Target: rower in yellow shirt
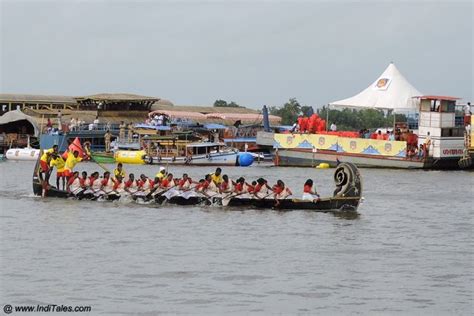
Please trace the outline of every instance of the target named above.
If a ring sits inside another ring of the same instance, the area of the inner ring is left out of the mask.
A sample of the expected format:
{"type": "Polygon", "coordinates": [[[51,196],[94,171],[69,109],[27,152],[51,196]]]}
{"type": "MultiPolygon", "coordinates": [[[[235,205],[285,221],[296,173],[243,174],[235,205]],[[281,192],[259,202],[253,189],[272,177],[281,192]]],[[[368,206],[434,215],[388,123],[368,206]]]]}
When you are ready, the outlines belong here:
{"type": "Polygon", "coordinates": [[[76,164],[83,160],[81,159],[83,158],[79,157],[79,152],[77,151],[71,152],[71,150],[68,154],[68,156],[65,163],[65,168],[64,173],[67,178],[71,177],[73,174],[73,170],[76,164]]]}
{"type": "Polygon", "coordinates": [[[160,167],[159,171],[155,176],[159,181],[160,183],[166,176],[166,168],[164,167],[160,167]]]}
{"type": "Polygon", "coordinates": [[[56,176],[57,174],[56,179],[57,189],[60,189],[59,186],[60,179],[62,179],[62,190],[65,190],[65,173],[64,175],[66,161],[61,157],[61,155],[55,154],[54,153],[50,162],[50,166],[51,168],[56,167],[57,171],[56,176]]]}
{"type": "Polygon", "coordinates": [[[126,172],[124,171],[122,163],[118,163],[117,166],[118,167],[114,169],[114,177],[117,178],[117,176],[120,176],[123,180],[126,176],[126,172]]]}
{"type": "Polygon", "coordinates": [[[216,168],[215,172],[212,174],[211,175],[211,179],[215,184],[218,188],[220,185],[223,181],[221,173],[222,172],[221,168],[216,168]]]}

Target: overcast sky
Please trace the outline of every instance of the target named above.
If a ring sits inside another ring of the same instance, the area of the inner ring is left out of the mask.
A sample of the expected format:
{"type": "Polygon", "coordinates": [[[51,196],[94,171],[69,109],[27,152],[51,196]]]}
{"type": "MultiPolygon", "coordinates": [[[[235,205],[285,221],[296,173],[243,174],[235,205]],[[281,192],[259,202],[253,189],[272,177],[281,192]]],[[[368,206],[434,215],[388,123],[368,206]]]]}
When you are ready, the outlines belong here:
{"type": "Polygon", "coordinates": [[[413,1],[400,3],[376,1],[369,2],[327,1],[298,2],[149,1],[17,1],[1,0],[1,20],[0,93],[83,95],[105,92],[128,92],[169,99],[176,104],[210,105],[217,99],[232,100],[244,106],[280,105],[293,96],[303,104],[318,106],[354,95],[372,83],[392,61],[410,82],[423,93],[460,96],[467,101],[473,101],[473,1],[456,2],[452,1],[439,2],[413,1]]]}

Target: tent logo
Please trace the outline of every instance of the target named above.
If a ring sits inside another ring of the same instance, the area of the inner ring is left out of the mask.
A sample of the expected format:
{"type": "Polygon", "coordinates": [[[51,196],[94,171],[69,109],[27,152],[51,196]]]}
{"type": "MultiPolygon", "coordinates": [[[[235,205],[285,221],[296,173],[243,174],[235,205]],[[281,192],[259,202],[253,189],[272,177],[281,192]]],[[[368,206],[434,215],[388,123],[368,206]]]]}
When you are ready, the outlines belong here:
{"type": "Polygon", "coordinates": [[[379,90],[386,90],[388,88],[390,81],[390,79],[388,78],[382,78],[378,79],[375,85],[375,88],[379,90]]]}

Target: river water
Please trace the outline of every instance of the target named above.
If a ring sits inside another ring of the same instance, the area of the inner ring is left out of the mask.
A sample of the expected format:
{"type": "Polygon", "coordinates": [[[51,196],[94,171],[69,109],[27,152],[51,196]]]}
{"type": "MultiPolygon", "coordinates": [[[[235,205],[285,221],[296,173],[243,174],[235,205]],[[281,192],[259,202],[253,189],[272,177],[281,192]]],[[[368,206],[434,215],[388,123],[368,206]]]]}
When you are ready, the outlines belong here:
{"type": "MultiPolygon", "coordinates": [[[[116,314],[129,313],[153,315],[158,313],[215,314],[233,313],[334,314],[469,314],[473,312],[474,251],[473,242],[473,219],[474,173],[459,171],[414,171],[361,169],[365,200],[359,209],[360,217],[353,219],[340,218],[330,214],[301,211],[284,212],[253,210],[228,211],[211,207],[160,207],[132,204],[36,198],[32,196],[31,179],[33,162],[0,162],[0,203],[0,303],[15,305],[40,304],[91,305],[93,314],[116,314]]],[[[251,179],[261,175],[273,182],[281,177],[295,192],[300,192],[305,178],[312,177],[322,195],[329,195],[333,191],[332,171],[303,168],[282,168],[254,166],[247,168],[224,168],[224,172],[234,177],[243,175],[251,179]]],[[[154,174],[158,167],[146,166],[126,166],[127,172],[154,174]]],[[[212,168],[194,167],[185,169],[193,178],[199,178],[212,168]]],[[[79,169],[92,170],[98,167],[91,163],[83,163],[79,169]]],[[[169,171],[181,175],[184,167],[174,167],[169,171]]]]}

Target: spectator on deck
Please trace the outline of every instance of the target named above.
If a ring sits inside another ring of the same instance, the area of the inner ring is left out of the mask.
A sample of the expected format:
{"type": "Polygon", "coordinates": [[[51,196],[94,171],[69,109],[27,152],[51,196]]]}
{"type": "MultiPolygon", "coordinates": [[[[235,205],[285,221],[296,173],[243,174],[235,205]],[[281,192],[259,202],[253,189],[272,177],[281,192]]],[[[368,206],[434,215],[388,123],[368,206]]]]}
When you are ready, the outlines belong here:
{"type": "Polygon", "coordinates": [[[337,131],[337,127],[335,123],[333,122],[330,126],[330,130],[334,132],[337,131]]]}
{"type": "Polygon", "coordinates": [[[104,135],[105,146],[105,150],[108,154],[110,152],[111,138],[112,135],[111,134],[109,130],[108,129],[104,135]]]}
{"type": "Polygon", "coordinates": [[[395,141],[395,136],[393,131],[389,131],[389,133],[388,140],[391,141],[395,141]]]}
{"type": "Polygon", "coordinates": [[[124,121],[121,121],[121,122],[119,126],[119,140],[122,142],[126,141],[125,140],[125,135],[126,123],[125,125],[124,121]]]}
{"type": "Polygon", "coordinates": [[[384,137],[380,129],[377,133],[376,139],[379,140],[384,140],[384,137]]]}
{"type": "Polygon", "coordinates": [[[472,116],[471,109],[471,105],[469,101],[464,107],[464,125],[466,126],[470,124],[471,122],[471,114],[472,116]]]}
{"type": "Polygon", "coordinates": [[[98,129],[99,123],[99,119],[97,115],[94,121],[93,120],[93,125],[94,129],[98,129]]]}
{"type": "Polygon", "coordinates": [[[134,128],[134,126],[132,122],[130,122],[128,126],[128,142],[132,142],[133,138],[134,128]]]}
{"type": "Polygon", "coordinates": [[[75,118],[73,117],[72,117],[69,124],[69,130],[73,131],[76,130],[77,124],[77,122],[75,118]]]}
{"type": "Polygon", "coordinates": [[[430,132],[427,132],[427,135],[424,142],[425,156],[425,157],[429,157],[428,156],[430,152],[430,147],[432,142],[431,139],[430,132]]]}

